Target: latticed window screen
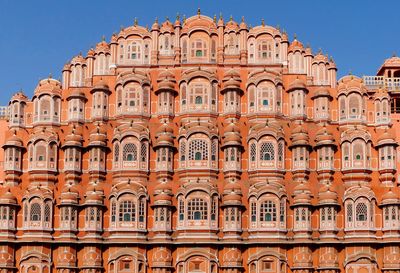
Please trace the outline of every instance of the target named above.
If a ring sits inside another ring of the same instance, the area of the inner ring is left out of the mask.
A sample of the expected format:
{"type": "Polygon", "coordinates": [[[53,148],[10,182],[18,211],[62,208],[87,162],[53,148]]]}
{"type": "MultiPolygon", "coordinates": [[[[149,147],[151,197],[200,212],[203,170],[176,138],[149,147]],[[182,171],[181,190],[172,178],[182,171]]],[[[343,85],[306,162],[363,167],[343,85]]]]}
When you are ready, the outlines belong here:
{"type": "Polygon", "coordinates": [[[135,218],[136,210],[134,202],[127,200],[123,201],[119,204],[119,221],[122,222],[130,222],[135,221],[135,218]]]}
{"type": "Polygon", "coordinates": [[[366,221],[367,219],[367,205],[364,203],[358,203],[356,206],[356,220],[359,221],[366,221]]]}
{"type": "Polygon", "coordinates": [[[44,221],[46,222],[50,222],[51,216],[51,212],[50,205],[47,203],[46,202],[44,209],[44,221]]]}
{"type": "Polygon", "coordinates": [[[273,144],[270,142],[262,142],[260,148],[260,160],[267,161],[274,160],[275,158],[275,153],[273,144]]]}
{"type": "Polygon", "coordinates": [[[114,151],[114,161],[117,162],[119,161],[119,144],[117,144],[119,143],[115,144],[114,151]]]}
{"type": "Polygon", "coordinates": [[[139,205],[139,222],[144,222],[145,210],[145,202],[143,198],[141,200],[140,198],[139,205]]]}
{"type": "Polygon", "coordinates": [[[274,202],[270,200],[269,200],[262,203],[261,202],[260,211],[260,221],[265,221],[269,222],[272,221],[276,221],[276,206],[274,202]]]}
{"type": "Polygon", "coordinates": [[[208,205],[206,201],[204,199],[200,198],[194,198],[188,201],[188,219],[191,220],[207,220],[208,216],[208,205]]]}
{"type": "Polygon", "coordinates": [[[184,202],[183,200],[179,200],[179,220],[183,220],[184,218],[184,202]]]}
{"type": "Polygon", "coordinates": [[[116,203],[114,202],[112,202],[111,207],[111,222],[115,222],[116,220],[116,203]]]}
{"type": "Polygon", "coordinates": [[[346,206],[347,212],[347,220],[351,222],[352,220],[353,222],[353,208],[352,204],[347,204],[347,208],[346,206]]]}
{"type": "Polygon", "coordinates": [[[180,159],[181,161],[185,161],[186,157],[186,143],[185,141],[181,141],[180,144],[180,159]]]}
{"type": "Polygon", "coordinates": [[[123,160],[126,161],[136,161],[137,159],[137,148],[135,144],[133,143],[128,143],[123,146],[123,160]]]}
{"type": "Polygon", "coordinates": [[[146,161],[147,155],[147,145],[144,141],[142,144],[141,142],[141,161],[144,162],[146,161]]]}
{"type": "Polygon", "coordinates": [[[278,144],[278,161],[283,161],[283,144],[284,143],[280,142],[278,144]]]}
{"type": "Polygon", "coordinates": [[[280,222],[284,222],[285,220],[285,200],[281,200],[280,205],[280,222]]]}
{"type": "Polygon", "coordinates": [[[211,154],[212,160],[216,160],[217,156],[217,141],[215,138],[212,142],[211,147],[211,154]]]}
{"type": "Polygon", "coordinates": [[[33,221],[41,221],[41,205],[38,203],[34,203],[31,205],[30,214],[30,220],[33,221]]]}
{"type": "Polygon", "coordinates": [[[207,141],[198,139],[196,140],[192,140],[189,144],[189,160],[208,160],[208,146],[207,141]],[[199,157],[200,155],[200,159],[199,157]]]}
{"type": "Polygon", "coordinates": [[[256,145],[255,143],[251,143],[250,146],[250,159],[251,161],[255,161],[256,157],[256,145]]]}
{"type": "Polygon", "coordinates": [[[256,204],[257,203],[253,202],[251,204],[251,221],[254,222],[256,221],[256,204]]]}

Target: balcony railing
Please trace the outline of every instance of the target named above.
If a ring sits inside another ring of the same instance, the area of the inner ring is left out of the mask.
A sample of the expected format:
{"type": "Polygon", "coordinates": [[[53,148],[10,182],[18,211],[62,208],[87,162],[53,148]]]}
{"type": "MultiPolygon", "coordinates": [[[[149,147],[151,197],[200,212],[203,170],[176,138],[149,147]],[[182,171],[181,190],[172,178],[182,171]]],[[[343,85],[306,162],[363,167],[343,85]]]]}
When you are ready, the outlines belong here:
{"type": "Polygon", "coordinates": [[[400,77],[392,77],[388,78],[383,76],[364,76],[363,79],[365,86],[369,89],[374,89],[383,88],[390,92],[399,92],[400,90],[400,77]]]}

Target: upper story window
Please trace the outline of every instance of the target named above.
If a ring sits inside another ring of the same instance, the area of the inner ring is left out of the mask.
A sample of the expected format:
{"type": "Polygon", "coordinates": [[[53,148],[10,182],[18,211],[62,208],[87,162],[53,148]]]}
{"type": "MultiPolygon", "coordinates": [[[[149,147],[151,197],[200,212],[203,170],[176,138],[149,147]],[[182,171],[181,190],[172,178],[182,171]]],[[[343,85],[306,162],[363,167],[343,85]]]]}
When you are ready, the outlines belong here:
{"type": "Polygon", "coordinates": [[[83,100],[79,98],[71,98],[68,102],[68,120],[71,121],[76,121],[80,122],[84,121],[85,118],[84,113],[84,108],[85,104],[83,100]]]}
{"type": "Polygon", "coordinates": [[[123,231],[142,230],[143,232],[146,228],[146,205],[145,196],[140,196],[138,197],[132,194],[128,193],[123,194],[118,196],[111,199],[111,207],[110,228],[114,230],[123,231]]]}
{"type": "Polygon", "coordinates": [[[181,109],[183,112],[188,111],[203,111],[207,112],[211,111],[216,112],[218,103],[217,98],[217,83],[215,82],[210,83],[209,81],[203,78],[197,78],[190,81],[188,85],[184,82],[181,86],[181,109]]]}
{"type": "Polygon", "coordinates": [[[55,171],[57,168],[57,144],[54,142],[48,142],[44,140],[39,140],[29,144],[28,148],[29,166],[29,170],[50,170],[55,171]]]}
{"type": "Polygon", "coordinates": [[[296,51],[294,52],[290,52],[288,56],[288,59],[289,73],[296,74],[305,74],[305,61],[304,56],[300,51],[296,51]]]}
{"type": "Polygon", "coordinates": [[[304,146],[297,146],[292,149],[292,169],[295,170],[307,170],[309,167],[309,152],[308,147],[304,146]]]}
{"type": "Polygon", "coordinates": [[[318,97],[314,99],[314,118],[315,120],[319,120],[323,119],[324,120],[329,119],[329,98],[327,97],[318,97]]]}
{"type": "Polygon", "coordinates": [[[0,207],[0,228],[4,230],[14,230],[15,228],[16,211],[14,205],[12,204],[1,204],[0,207]]]}
{"type": "Polygon", "coordinates": [[[311,211],[309,207],[307,206],[298,206],[294,208],[294,231],[311,231],[311,211]]]}
{"type": "Polygon", "coordinates": [[[358,93],[357,92],[353,92],[346,96],[344,95],[340,95],[339,100],[340,119],[341,121],[348,120],[346,121],[357,120],[361,120],[365,119],[365,103],[362,96],[358,93]]]}
{"type": "Polygon", "coordinates": [[[98,54],[97,54],[95,59],[94,62],[94,75],[107,75],[109,74],[110,58],[110,54],[100,53],[98,54]]]}
{"type": "Polygon", "coordinates": [[[385,145],[378,148],[379,158],[379,168],[380,170],[389,169],[394,169],[396,168],[395,151],[395,147],[392,145],[385,145]]]}
{"type": "Polygon", "coordinates": [[[276,44],[272,37],[266,37],[263,35],[265,37],[257,37],[259,38],[250,37],[248,40],[248,59],[249,63],[273,63],[279,59],[279,44],[276,44]]]}
{"type": "Polygon", "coordinates": [[[217,228],[218,222],[218,197],[215,195],[210,196],[209,194],[202,191],[195,191],[190,193],[187,197],[180,195],[178,198],[179,208],[178,215],[179,213],[178,229],[200,229],[202,228],[213,229],[217,228]]]}
{"type": "Polygon", "coordinates": [[[239,54],[239,38],[235,33],[231,32],[232,33],[226,34],[224,35],[225,53],[227,55],[234,55],[239,54]]]}
{"type": "Polygon", "coordinates": [[[39,123],[47,122],[50,123],[59,123],[60,121],[61,102],[61,98],[57,96],[52,97],[49,95],[42,95],[34,98],[34,122],[39,123]]]}
{"type": "Polygon", "coordinates": [[[4,170],[7,171],[20,171],[22,170],[21,166],[22,160],[22,147],[16,146],[10,146],[6,145],[8,146],[3,146],[4,150],[4,170]]]}
{"type": "Polygon", "coordinates": [[[206,41],[205,41],[201,39],[195,39],[195,40],[191,42],[191,56],[193,60],[200,58],[199,59],[203,58],[207,58],[208,54],[208,49],[206,41]]]}
{"type": "Polygon", "coordinates": [[[304,90],[295,90],[290,93],[290,112],[291,116],[295,117],[298,116],[302,117],[306,115],[306,94],[304,90]]]}
{"type": "Polygon", "coordinates": [[[23,203],[24,209],[23,211],[24,215],[24,229],[37,230],[51,230],[52,224],[52,201],[49,199],[42,199],[38,197],[34,197],[29,199],[25,199],[23,203]]]}
{"type": "Polygon", "coordinates": [[[334,152],[333,147],[329,146],[324,146],[317,149],[318,166],[318,170],[332,170],[334,167],[334,152]]]}
{"type": "Polygon", "coordinates": [[[366,143],[363,139],[358,138],[350,142],[344,142],[342,145],[342,170],[355,169],[362,169],[370,167],[371,151],[371,143],[369,142],[366,143]]]}
{"type": "Polygon", "coordinates": [[[77,227],[78,217],[78,212],[76,207],[71,205],[63,205],[60,209],[60,229],[63,230],[76,231],[77,227]]]}
{"type": "Polygon", "coordinates": [[[250,207],[250,229],[253,231],[278,231],[286,228],[286,209],[285,198],[280,199],[274,194],[267,193],[258,198],[252,196],[249,201],[250,207]]]}
{"type": "Polygon", "coordinates": [[[280,101],[277,97],[278,94],[277,89],[273,83],[269,82],[262,82],[256,87],[253,85],[249,87],[249,113],[275,113],[280,105],[280,101]]]}
{"type": "Polygon", "coordinates": [[[93,93],[92,102],[92,118],[95,119],[108,119],[108,113],[109,101],[108,90],[104,90],[96,89],[91,93],[93,93]]]}
{"type": "Polygon", "coordinates": [[[375,100],[374,105],[375,103],[375,120],[376,124],[386,124],[390,122],[389,102],[388,99],[387,99],[380,100],[375,100]]]}
{"type": "Polygon", "coordinates": [[[66,146],[64,152],[64,171],[75,171],[80,172],[81,170],[81,149],[80,147],[72,146],[66,146]]]}
{"type": "Polygon", "coordinates": [[[119,85],[117,88],[117,114],[129,114],[133,115],[142,114],[149,114],[150,110],[150,90],[149,86],[142,86],[135,82],[130,82],[123,86],[119,85]]]}
{"type": "Polygon", "coordinates": [[[76,64],[71,66],[71,82],[70,86],[73,87],[81,87],[85,85],[84,80],[85,80],[86,70],[86,65],[78,64],[76,64]]]}
{"type": "Polygon", "coordinates": [[[24,115],[26,104],[25,102],[18,101],[14,101],[10,103],[9,110],[9,125],[10,127],[17,126],[24,126],[25,124],[25,120],[24,115]]]}
{"type": "Polygon", "coordinates": [[[346,230],[361,230],[370,229],[374,228],[374,200],[371,201],[364,197],[360,197],[355,200],[349,199],[345,200],[345,206],[346,222],[345,226],[346,230]]]}
{"type": "Polygon", "coordinates": [[[332,231],[336,229],[336,218],[337,212],[335,207],[333,206],[331,206],[327,205],[329,206],[324,206],[320,208],[320,230],[323,231],[329,230],[332,231]]]}
{"type": "Polygon", "coordinates": [[[388,204],[390,205],[385,205],[383,208],[383,221],[384,225],[383,226],[384,230],[396,230],[400,229],[400,216],[399,205],[397,204],[388,204]]]}
{"type": "Polygon", "coordinates": [[[102,230],[102,218],[103,220],[102,213],[103,215],[101,206],[92,205],[88,205],[85,209],[85,230],[88,231],[101,232],[102,230]]]}
{"type": "Polygon", "coordinates": [[[201,169],[218,168],[218,142],[217,138],[210,139],[207,135],[200,133],[192,134],[189,139],[181,138],[179,142],[180,160],[180,168],[197,169],[201,169]]]}
{"type": "Polygon", "coordinates": [[[174,51],[173,50],[174,46],[173,45],[173,36],[169,33],[164,33],[159,36],[159,51],[160,55],[163,55],[168,56],[173,55],[174,51]]]}
{"type": "Polygon", "coordinates": [[[106,154],[105,147],[98,145],[94,146],[90,146],[89,155],[89,170],[92,171],[101,172],[105,172],[106,170],[106,154]]]}
{"type": "Polygon", "coordinates": [[[250,162],[249,166],[249,170],[266,169],[282,169],[284,166],[284,141],[282,140],[277,141],[277,140],[270,136],[264,136],[257,141],[253,138],[249,143],[249,158],[250,162]]]}
{"type": "Polygon", "coordinates": [[[119,55],[118,53],[119,58],[118,63],[123,64],[149,64],[150,60],[150,39],[145,39],[143,40],[128,40],[119,44],[119,55]]]}
{"type": "Polygon", "coordinates": [[[140,141],[135,137],[131,136],[127,136],[120,141],[114,141],[114,149],[113,170],[139,170],[148,171],[148,159],[149,153],[148,149],[149,145],[148,140],[144,139],[140,141]]]}

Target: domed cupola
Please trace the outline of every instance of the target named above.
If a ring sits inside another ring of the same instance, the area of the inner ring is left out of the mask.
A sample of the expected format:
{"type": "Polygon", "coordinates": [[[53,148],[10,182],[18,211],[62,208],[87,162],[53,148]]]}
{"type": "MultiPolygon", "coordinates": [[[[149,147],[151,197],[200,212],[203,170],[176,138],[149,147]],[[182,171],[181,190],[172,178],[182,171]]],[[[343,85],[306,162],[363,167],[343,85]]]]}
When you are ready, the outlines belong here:
{"type": "Polygon", "coordinates": [[[11,185],[17,185],[20,181],[20,176],[22,172],[22,153],[25,149],[22,139],[18,137],[15,129],[12,136],[7,138],[6,139],[5,143],[2,147],[4,150],[4,164],[5,178],[6,184],[11,185]]]}
{"type": "Polygon", "coordinates": [[[390,187],[389,190],[382,195],[381,203],[379,205],[382,209],[382,213],[383,227],[382,229],[384,233],[383,237],[390,237],[396,234],[400,234],[400,224],[398,220],[400,213],[400,198],[399,191],[397,187],[390,187]]]}
{"type": "Polygon", "coordinates": [[[25,124],[25,109],[27,105],[28,99],[26,95],[24,94],[22,90],[13,95],[9,103],[9,126],[10,128],[15,127],[23,127],[25,124]]]}
{"type": "Polygon", "coordinates": [[[175,103],[174,98],[178,93],[176,90],[176,81],[174,73],[168,69],[163,70],[165,71],[161,71],[157,78],[158,88],[155,93],[158,97],[158,104],[157,111],[159,115],[174,115],[174,105],[175,103]]]}
{"type": "Polygon", "coordinates": [[[224,187],[223,194],[222,202],[222,206],[224,214],[223,221],[223,225],[224,238],[238,238],[242,232],[241,217],[243,207],[242,196],[242,192],[241,187],[237,179],[233,179],[227,181],[224,187]]]}
{"type": "Polygon", "coordinates": [[[312,230],[311,228],[312,200],[312,196],[310,187],[308,183],[303,181],[294,188],[293,198],[293,202],[292,206],[294,211],[294,226],[293,230],[295,234],[294,237],[297,238],[310,238],[312,230]]]}
{"type": "Polygon", "coordinates": [[[160,172],[162,171],[171,172],[173,171],[173,153],[175,148],[174,145],[174,133],[171,125],[167,123],[163,123],[156,131],[156,141],[154,147],[157,153],[156,170],[160,172]]]}
{"type": "Polygon", "coordinates": [[[89,151],[89,172],[94,175],[91,179],[98,179],[97,175],[101,173],[104,174],[106,170],[106,159],[107,141],[107,137],[105,127],[99,124],[90,132],[88,149],[89,151]]]}
{"type": "Polygon", "coordinates": [[[305,119],[307,116],[306,110],[307,102],[306,95],[307,97],[308,91],[306,85],[303,80],[302,80],[297,77],[293,82],[291,82],[287,89],[288,94],[289,92],[290,117],[292,118],[301,119],[305,119]]]}
{"type": "Polygon", "coordinates": [[[304,47],[302,43],[296,38],[298,37],[295,37],[293,41],[290,44],[288,48],[288,52],[293,52],[298,51],[302,52],[304,51],[304,47]]]}
{"type": "Polygon", "coordinates": [[[398,144],[394,135],[391,130],[385,129],[383,133],[381,133],[375,146],[378,150],[379,156],[379,166],[380,178],[381,182],[385,184],[389,184],[393,183],[395,179],[394,174],[396,167],[396,148],[398,144]]]}
{"type": "Polygon", "coordinates": [[[58,81],[49,77],[49,78],[41,80],[35,90],[33,98],[34,106],[34,115],[33,120],[35,125],[44,124],[42,123],[58,125],[60,121],[61,105],[61,83],[58,81]]]}
{"type": "Polygon", "coordinates": [[[9,187],[6,187],[0,195],[0,228],[1,234],[0,232],[0,237],[10,238],[14,238],[14,234],[16,230],[16,211],[19,206],[18,201],[15,195],[11,191],[9,187]]]}
{"type": "Polygon", "coordinates": [[[337,232],[336,221],[337,211],[340,207],[338,200],[338,195],[333,186],[323,186],[319,188],[318,198],[318,202],[317,206],[319,207],[319,229],[321,238],[325,238],[336,237],[335,233],[337,232]]]}
{"type": "Polygon", "coordinates": [[[224,97],[224,113],[228,114],[233,113],[240,114],[240,107],[241,97],[244,93],[241,87],[241,79],[240,75],[238,71],[233,68],[225,71],[223,78],[223,88],[221,89],[221,93],[224,97]]]}
{"type": "Polygon", "coordinates": [[[102,79],[101,79],[96,83],[95,83],[93,88],[92,88],[90,92],[92,95],[92,109],[91,116],[93,120],[107,120],[108,118],[109,102],[109,96],[111,92],[107,83],[102,79]]]}
{"type": "Polygon", "coordinates": [[[64,149],[64,171],[68,173],[73,173],[77,172],[80,173],[81,171],[82,149],[83,149],[82,142],[83,144],[83,139],[81,130],[75,128],[75,126],[68,128],[69,132],[66,136],[62,149],[64,149]]]}
{"type": "Polygon", "coordinates": [[[91,184],[87,188],[85,195],[84,203],[83,203],[85,214],[85,232],[86,232],[85,236],[92,237],[100,237],[100,233],[102,232],[103,206],[104,206],[104,192],[101,186],[96,182],[91,184]]]}

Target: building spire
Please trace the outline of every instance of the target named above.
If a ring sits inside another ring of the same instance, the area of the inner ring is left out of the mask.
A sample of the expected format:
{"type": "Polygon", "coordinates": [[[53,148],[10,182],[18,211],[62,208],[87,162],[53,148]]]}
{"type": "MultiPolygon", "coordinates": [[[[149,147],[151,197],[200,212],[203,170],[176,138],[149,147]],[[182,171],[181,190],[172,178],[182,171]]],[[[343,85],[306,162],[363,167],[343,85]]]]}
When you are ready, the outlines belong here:
{"type": "Polygon", "coordinates": [[[263,18],[261,21],[262,26],[264,27],[265,25],[265,20],[263,18]]]}
{"type": "Polygon", "coordinates": [[[200,6],[197,11],[197,15],[200,16],[201,14],[200,6]]]}
{"type": "Polygon", "coordinates": [[[137,17],[135,17],[134,22],[134,26],[137,26],[138,25],[138,21],[137,17]]]}

